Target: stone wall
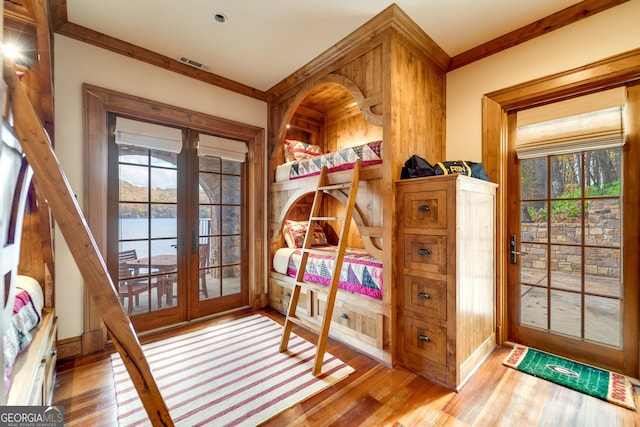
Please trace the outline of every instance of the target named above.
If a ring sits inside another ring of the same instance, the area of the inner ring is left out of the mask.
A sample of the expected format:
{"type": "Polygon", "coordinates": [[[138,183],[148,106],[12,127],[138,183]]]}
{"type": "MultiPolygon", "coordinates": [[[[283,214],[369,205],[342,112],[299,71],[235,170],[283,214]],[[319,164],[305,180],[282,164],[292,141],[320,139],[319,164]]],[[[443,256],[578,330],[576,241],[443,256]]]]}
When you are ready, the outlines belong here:
{"type": "MultiPolygon", "coordinates": [[[[521,239],[523,243],[521,250],[529,254],[521,259],[522,268],[537,270],[546,270],[547,262],[546,242],[551,242],[550,254],[551,270],[563,272],[580,272],[582,263],[581,247],[583,234],[583,228],[580,218],[565,218],[561,221],[552,221],[550,236],[547,222],[526,222],[521,224],[521,239]]],[[[619,278],[621,273],[621,242],[622,228],[619,199],[589,199],[585,211],[584,237],[585,251],[585,274],[604,277],[619,278]]]]}

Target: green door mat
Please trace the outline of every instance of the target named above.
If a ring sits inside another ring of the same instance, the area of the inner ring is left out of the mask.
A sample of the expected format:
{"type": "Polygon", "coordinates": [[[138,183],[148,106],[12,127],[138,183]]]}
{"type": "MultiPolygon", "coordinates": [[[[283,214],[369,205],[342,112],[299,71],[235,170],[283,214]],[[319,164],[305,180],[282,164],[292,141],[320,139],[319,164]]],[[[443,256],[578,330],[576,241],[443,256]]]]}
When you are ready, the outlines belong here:
{"type": "Polygon", "coordinates": [[[630,409],[636,410],[632,387],[629,378],[624,375],[596,368],[526,347],[517,344],[503,362],[504,365],[529,374],[564,386],[588,395],[593,396],[630,409]]]}

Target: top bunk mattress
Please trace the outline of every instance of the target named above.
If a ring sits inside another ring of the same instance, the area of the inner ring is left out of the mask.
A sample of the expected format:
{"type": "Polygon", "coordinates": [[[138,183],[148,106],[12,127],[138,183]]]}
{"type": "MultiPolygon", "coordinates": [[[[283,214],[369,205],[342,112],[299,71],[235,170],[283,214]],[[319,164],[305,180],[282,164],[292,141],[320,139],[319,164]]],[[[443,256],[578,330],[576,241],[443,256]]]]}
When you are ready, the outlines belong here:
{"type": "Polygon", "coordinates": [[[288,162],[278,166],[276,170],[276,182],[286,181],[320,174],[322,167],[326,166],[330,172],[352,169],[357,159],[362,159],[362,167],[382,163],[381,151],[382,149],[382,141],[374,141],[361,145],[345,148],[335,152],[323,154],[299,161],[288,162]]]}

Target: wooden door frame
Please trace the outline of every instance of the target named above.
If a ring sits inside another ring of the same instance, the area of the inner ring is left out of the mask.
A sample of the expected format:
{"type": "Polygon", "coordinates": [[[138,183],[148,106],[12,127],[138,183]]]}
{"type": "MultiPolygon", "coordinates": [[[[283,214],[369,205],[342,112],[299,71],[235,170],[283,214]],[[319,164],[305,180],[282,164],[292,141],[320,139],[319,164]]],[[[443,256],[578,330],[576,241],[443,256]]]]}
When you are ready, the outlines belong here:
{"type": "MultiPolygon", "coordinates": [[[[254,126],[130,95],[88,84],[83,84],[85,160],[84,177],[84,206],[85,216],[94,238],[105,259],[107,240],[106,214],[107,210],[107,113],[113,113],[158,123],[193,129],[199,131],[245,142],[248,146],[247,165],[248,226],[249,262],[249,305],[255,308],[266,306],[268,298],[265,287],[266,279],[266,220],[264,207],[267,190],[265,175],[265,129],[254,126]]],[[[103,349],[107,339],[107,335],[99,313],[87,291],[84,297],[84,329],[80,354],[89,354],[103,349]]]]}
{"type": "MultiPolygon", "coordinates": [[[[612,87],[625,85],[640,79],[640,49],[636,49],[588,65],[489,93],[482,97],[482,161],[491,181],[499,184],[496,200],[496,237],[497,241],[496,266],[496,335],[498,344],[510,344],[507,340],[507,262],[508,249],[507,241],[508,187],[507,172],[509,145],[514,140],[508,136],[509,129],[508,122],[514,116],[508,113],[521,108],[544,104],[572,96],[580,95],[612,87]]],[[[628,135],[630,145],[640,145],[640,135],[636,132],[628,135]]],[[[628,215],[638,215],[640,200],[632,201],[634,212],[627,212],[628,215]]],[[[637,235],[640,230],[636,222],[633,229],[626,229],[626,234],[637,235]]],[[[633,370],[637,373],[639,366],[639,361],[635,359],[633,370]]]]}

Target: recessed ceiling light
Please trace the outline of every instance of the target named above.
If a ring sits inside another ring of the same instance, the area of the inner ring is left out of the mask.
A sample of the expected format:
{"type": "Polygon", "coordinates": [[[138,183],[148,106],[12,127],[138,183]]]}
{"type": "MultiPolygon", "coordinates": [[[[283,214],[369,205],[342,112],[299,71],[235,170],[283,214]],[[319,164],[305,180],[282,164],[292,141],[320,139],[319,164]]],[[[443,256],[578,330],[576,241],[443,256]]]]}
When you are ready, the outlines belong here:
{"type": "Polygon", "coordinates": [[[213,20],[218,23],[223,24],[227,23],[228,21],[228,19],[226,15],[222,13],[214,13],[212,16],[213,20]]]}

